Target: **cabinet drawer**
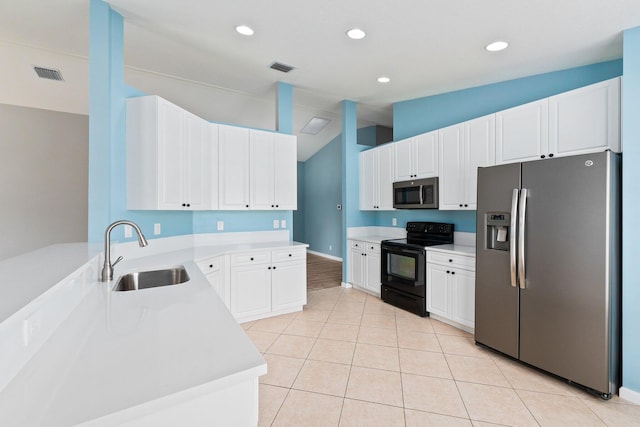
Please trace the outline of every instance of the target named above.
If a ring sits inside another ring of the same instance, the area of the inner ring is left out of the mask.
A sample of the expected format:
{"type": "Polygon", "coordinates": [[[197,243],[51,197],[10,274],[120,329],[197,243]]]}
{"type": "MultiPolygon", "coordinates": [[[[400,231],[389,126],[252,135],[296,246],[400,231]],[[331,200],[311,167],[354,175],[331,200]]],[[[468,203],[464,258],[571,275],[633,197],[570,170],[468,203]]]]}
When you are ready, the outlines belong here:
{"type": "Polygon", "coordinates": [[[222,257],[217,257],[215,258],[211,258],[206,260],[200,261],[197,264],[200,270],[205,274],[206,274],[220,270],[222,263],[222,257]]]}
{"type": "Polygon", "coordinates": [[[306,259],[306,248],[289,248],[287,249],[281,249],[272,251],[272,262],[286,261],[291,260],[297,260],[306,259]]]}
{"type": "Polygon", "coordinates": [[[269,263],[271,258],[269,250],[268,251],[260,252],[236,253],[231,255],[231,266],[235,266],[256,264],[269,263]]]}
{"type": "Polygon", "coordinates": [[[475,258],[473,257],[442,253],[438,252],[427,251],[427,262],[432,263],[470,269],[475,269],[475,258]]]}
{"type": "Polygon", "coordinates": [[[363,242],[364,246],[365,244],[366,252],[369,253],[377,253],[377,254],[381,253],[381,249],[380,244],[375,243],[363,242]]]}
{"type": "Polygon", "coordinates": [[[366,246],[366,242],[355,240],[350,240],[350,248],[354,248],[362,250],[364,250],[366,246]]]}

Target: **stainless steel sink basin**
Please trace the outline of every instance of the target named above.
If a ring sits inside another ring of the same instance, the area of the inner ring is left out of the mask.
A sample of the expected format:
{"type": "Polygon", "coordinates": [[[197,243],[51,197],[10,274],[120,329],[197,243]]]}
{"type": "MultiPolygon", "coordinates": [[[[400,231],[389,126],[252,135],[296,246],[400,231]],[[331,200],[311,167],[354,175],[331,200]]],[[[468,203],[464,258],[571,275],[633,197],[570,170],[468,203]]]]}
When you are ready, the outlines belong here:
{"type": "Polygon", "coordinates": [[[136,272],[121,276],[113,290],[114,291],[128,291],[149,288],[179,284],[187,282],[190,278],[185,270],[184,265],[160,270],[136,272]]]}

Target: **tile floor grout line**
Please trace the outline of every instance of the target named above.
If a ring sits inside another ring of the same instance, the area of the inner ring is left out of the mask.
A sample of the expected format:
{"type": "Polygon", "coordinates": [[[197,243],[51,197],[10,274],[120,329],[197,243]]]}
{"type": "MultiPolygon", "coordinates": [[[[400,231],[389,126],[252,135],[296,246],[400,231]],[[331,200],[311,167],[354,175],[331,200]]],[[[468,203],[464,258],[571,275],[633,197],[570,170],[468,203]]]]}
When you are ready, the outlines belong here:
{"type": "Polygon", "coordinates": [[[450,365],[443,348],[440,342],[439,334],[437,332],[434,327],[435,336],[442,351],[443,357],[444,359],[454,384],[459,397],[462,403],[468,418],[471,423],[473,424],[467,405],[463,397],[454,375],[450,365]]]}

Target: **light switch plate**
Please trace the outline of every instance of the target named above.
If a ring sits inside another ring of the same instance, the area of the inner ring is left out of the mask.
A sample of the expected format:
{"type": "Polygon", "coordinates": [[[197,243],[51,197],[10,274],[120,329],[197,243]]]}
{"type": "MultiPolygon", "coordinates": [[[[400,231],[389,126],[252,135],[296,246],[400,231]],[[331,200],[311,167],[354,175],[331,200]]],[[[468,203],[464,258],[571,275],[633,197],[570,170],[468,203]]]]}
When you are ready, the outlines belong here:
{"type": "Polygon", "coordinates": [[[217,230],[219,231],[223,231],[224,229],[224,222],[222,221],[217,221],[217,230]]]}
{"type": "Polygon", "coordinates": [[[279,220],[275,219],[274,221],[273,219],[273,227],[274,229],[278,229],[279,227],[279,220]]]}
{"type": "Polygon", "coordinates": [[[280,223],[280,227],[282,228],[286,228],[286,220],[281,220],[280,223]]]}
{"type": "Polygon", "coordinates": [[[132,237],[132,228],[130,225],[126,225],[125,223],[124,228],[124,236],[125,238],[129,238],[132,237]]]}
{"type": "Polygon", "coordinates": [[[159,223],[155,223],[154,226],[154,235],[158,235],[161,234],[161,224],[159,223]]]}

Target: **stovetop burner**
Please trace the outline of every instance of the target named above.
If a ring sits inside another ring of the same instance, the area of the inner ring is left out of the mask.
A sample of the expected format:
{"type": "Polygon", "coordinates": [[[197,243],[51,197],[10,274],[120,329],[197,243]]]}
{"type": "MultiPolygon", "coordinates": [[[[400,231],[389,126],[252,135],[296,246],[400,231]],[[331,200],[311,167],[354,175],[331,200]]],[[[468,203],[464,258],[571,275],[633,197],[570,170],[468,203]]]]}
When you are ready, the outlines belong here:
{"type": "Polygon", "coordinates": [[[449,244],[453,244],[454,229],[454,225],[446,223],[424,222],[408,222],[406,227],[407,233],[407,238],[401,239],[392,239],[383,241],[383,243],[398,246],[408,246],[417,248],[421,248],[438,245],[449,244]]]}

